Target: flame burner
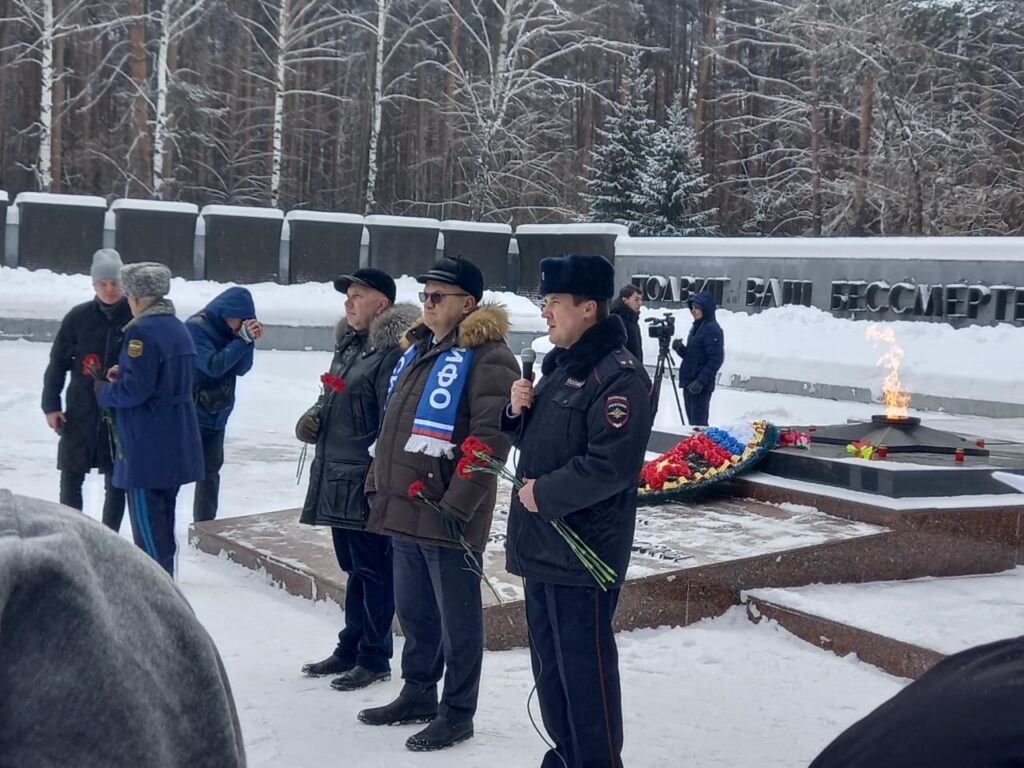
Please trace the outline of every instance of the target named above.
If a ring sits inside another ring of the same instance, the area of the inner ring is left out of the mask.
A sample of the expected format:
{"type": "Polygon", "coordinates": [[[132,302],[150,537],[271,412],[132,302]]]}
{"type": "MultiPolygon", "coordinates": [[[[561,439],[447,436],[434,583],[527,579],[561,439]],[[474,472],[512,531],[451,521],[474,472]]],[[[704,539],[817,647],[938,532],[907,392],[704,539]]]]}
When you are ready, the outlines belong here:
{"type": "Polygon", "coordinates": [[[883,424],[889,426],[911,428],[921,425],[921,419],[917,417],[907,416],[894,416],[887,414],[876,414],[871,417],[872,424],[883,424]]]}

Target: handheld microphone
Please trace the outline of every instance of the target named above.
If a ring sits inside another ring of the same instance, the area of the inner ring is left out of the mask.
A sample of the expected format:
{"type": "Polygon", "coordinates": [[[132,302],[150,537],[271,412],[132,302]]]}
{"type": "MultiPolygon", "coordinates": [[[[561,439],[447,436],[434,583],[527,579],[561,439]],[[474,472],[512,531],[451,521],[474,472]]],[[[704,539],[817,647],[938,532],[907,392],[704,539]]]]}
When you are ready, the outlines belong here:
{"type": "Polygon", "coordinates": [[[534,378],[533,371],[533,366],[536,359],[536,351],[529,347],[528,347],[521,352],[522,368],[522,377],[532,382],[534,378]]]}

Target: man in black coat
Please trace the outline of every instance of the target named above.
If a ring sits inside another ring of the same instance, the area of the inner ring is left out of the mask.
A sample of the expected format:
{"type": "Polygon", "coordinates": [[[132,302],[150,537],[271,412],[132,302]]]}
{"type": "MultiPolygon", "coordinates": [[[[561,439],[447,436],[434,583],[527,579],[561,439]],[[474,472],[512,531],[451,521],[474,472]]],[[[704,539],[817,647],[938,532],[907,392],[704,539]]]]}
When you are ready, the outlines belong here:
{"type": "Polygon", "coordinates": [[[1021,724],[1021,714],[1024,710],[1024,636],[971,648],[946,658],[839,736],[812,762],[810,768],[951,768],[1011,766],[1024,766],[1024,728],[1021,724]]]}
{"type": "Polygon", "coordinates": [[[701,292],[694,295],[688,302],[694,320],[685,345],[680,338],[673,341],[673,349],[681,358],[679,369],[679,385],[683,390],[684,404],[688,421],[691,426],[706,426],[709,422],[710,399],[715,388],[716,376],[724,361],[724,334],[716,319],[716,304],[713,296],[707,292],[701,292]]]}
{"type": "Polygon", "coordinates": [[[365,267],[334,281],[337,291],[346,294],[345,317],[338,325],[336,348],[321,398],[296,424],[296,437],[316,446],[301,523],[330,526],[338,564],[346,572],[345,623],[334,652],[322,661],[304,665],[303,672],[309,676],[338,675],[330,685],[337,690],[355,690],[390,677],[394,605],[391,538],[364,530],[370,508],[364,493],[364,483],[371,459],[368,450],[376,437],[391,374],[401,353],[401,336],[420,315],[417,306],[393,304],[397,292],[392,277],[379,270],[365,267]]]}
{"type": "Polygon", "coordinates": [[[91,274],[95,295],[92,300],[73,307],[63,319],[51,349],[49,363],[45,371],[41,405],[49,427],[59,435],[57,467],[61,471],[59,503],[81,510],[83,506],[82,488],[85,476],[94,468],[104,475],[105,497],[102,517],[103,523],[114,530],[119,530],[124,515],[125,493],[112,485],[113,469],[112,439],[94,394],[94,378],[82,367],[88,355],[96,355],[100,375],[117,363],[125,326],[132,320],[132,314],[118,282],[118,274],[122,264],[119,254],[114,249],[101,249],[93,255],[91,274]],[[68,371],[71,375],[63,409],[61,395],[68,371]]]}
{"type": "Polygon", "coordinates": [[[608,301],[614,293],[614,269],[604,258],[592,256],[570,256],[542,260],[540,291],[545,297],[544,317],[555,349],[543,359],[543,377],[535,389],[527,378],[514,382],[502,426],[521,450],[516,475],[526,483],[512,500],[506,543],[507,570],[524,578],[531,657],[543,722],[555,745],[543,758],[542,768],[619,767],[623,740],[621,696],[612,621],[629,560],[635,524],[637,482],[651,428],[650,381],[642,365],[624,348],[625,332],[619,318],[608,315],[608,301]],[[553,526],[556,520],[570,527],[617,575],[611,587],[603,591],[553,526]]]}
{"type": "Polygon", "coordinates": [[[611,304],[610,313],[619,317],[625,328],[627,336],[625,347],[643,366],[643,339],[639,322],[643,296],[640,288],[630,283],[620,289],[617,300],[611,304]]]}

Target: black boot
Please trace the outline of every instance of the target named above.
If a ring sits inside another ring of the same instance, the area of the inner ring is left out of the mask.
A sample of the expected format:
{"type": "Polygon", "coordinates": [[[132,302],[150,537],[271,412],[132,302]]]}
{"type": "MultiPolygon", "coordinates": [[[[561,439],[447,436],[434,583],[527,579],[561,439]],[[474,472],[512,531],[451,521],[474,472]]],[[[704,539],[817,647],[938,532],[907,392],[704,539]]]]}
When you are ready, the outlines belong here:
{"type": "Polygon", "coordinates": [[[442,717],[437,717],[427,727],[407,739],[406,744],[407,749],[418,752],[434,751],[448,748],[467,740],[474,735],[474,730],[472,720],[459,723],[453,723],[442,717]]]}
{"type": "Polygon", "coordinates": [[[391,680],[390,669],[377,672],[358,665],[331,681],[331,687],[336,690],[345,691],[350,691],[364,688],[375,682],[391,680]]]}
{"type": "Polygon", "coordinates": [[[437,709],[437,701],[416,701],[399,696],[396,700],[385,706],[363,710],[359,712],[357,716],[360,721],[369,725],[399,725],[430,722],[436,717],[437,709]]]}
{"type": "Polygon", "coordinates": [[[332,654],[330,657],[318,662],[305,664],[302,668],[302,673],[308,676],[317,677],[332,675],[339,675],[349,671],[355,666],[353,662],[347,662],[332,654]]]}

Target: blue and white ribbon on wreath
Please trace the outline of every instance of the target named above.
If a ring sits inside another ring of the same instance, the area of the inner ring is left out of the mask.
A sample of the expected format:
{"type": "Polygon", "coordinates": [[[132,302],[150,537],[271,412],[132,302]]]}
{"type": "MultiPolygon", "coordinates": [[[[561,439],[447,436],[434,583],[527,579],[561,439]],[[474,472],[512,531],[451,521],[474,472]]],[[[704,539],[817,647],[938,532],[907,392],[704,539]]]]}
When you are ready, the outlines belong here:
{"type": "MultiPolygon", "coordinates": [[[[411,453],[421,453],[437,457],[453,458],[456,445],[452,442],[459,404],[471,366],[475,350],[470,348],[453,347],[438,355],[428,377],[416,409],[412,430],[404,449],[411,453]]],[[[411,346],[396,363],[390,378],[387,396],[389,401],[399,377],[406,367],[412,363],[419,351],[417,346],[411,346]]]]}

